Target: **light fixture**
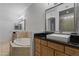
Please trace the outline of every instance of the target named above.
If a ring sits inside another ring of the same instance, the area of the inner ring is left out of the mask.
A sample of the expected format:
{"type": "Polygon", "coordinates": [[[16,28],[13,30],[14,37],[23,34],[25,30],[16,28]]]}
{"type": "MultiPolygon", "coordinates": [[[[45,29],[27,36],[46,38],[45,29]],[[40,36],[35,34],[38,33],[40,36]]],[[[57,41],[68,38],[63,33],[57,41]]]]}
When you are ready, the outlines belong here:
{"type": "Polygon", "coordinates": [[[70,11],[66,11],[67,15],[69,12],[70,11]]]}

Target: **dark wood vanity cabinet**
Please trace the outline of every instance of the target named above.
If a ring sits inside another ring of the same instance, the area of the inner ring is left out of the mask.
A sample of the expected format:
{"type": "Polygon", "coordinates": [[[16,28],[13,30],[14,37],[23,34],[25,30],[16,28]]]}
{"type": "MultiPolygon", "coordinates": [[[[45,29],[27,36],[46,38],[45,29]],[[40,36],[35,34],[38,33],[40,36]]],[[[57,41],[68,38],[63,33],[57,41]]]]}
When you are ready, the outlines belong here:
{"type": "Polygon", "coordinates": [[[48,48],[47,50],[48,47],[43,45],[41,45],[41,56],[47,56],[48,53],[47,52],[48,48]]]}
{"type": "Polygon", "coordinates": [[[41,39],[37,38],[35,38],[34,41],[34,52],[36,56],[40,56],[41,54],[41,48],[40,43],[41,39]]]}
{"type": "MultiPolygon", "coordinates": [[[[65,46],[64,45],[53,42],[48,41],[48,47],[52,49],[50,52],[53,52],[53,55],[56,56],[64,56],[67,55],[63,52],[65,52],[64,49],[65,51],[65,46]]],[[[48,48],[48,50],[49,50],[49,49],[48,48]]],[[[51,55],[50,54],[50,56],[51,56],[51,55]]]]}
{"type": "Polygon", "coordinates": [[[47,42],[46,40],[42,40],[41,38],[41,56],[47,56],[48,53],[46,52],[48,51],[47,42]]]}
{"type": "Polygon", "coordinates": [[[49,47],[48,48],[48,54],[46,55],[50,56],[54,56],[54,49],[53,49],[49,47]]]}
{"type": "Polygon", "coordinates": [[[48,47],[49,47],[56,50],[63,52],[64,52],[64,45],[59,44],[52,42],[48,41],[48,47]]]}
{"type": "Polygon", "coordinates": [[[79,48],[75,48],[67,46],[65,46],[65,53],[71,56],[79,56],[79,48]]]}
{"type": "Polygon", "coordinates": [[[35,56],[40,56],[40,52],[39,54],[36,50],[35,52],[35,56]]]}
{"type": "Polygon", "coordinates": [[[34,48],[35,46],[34,52],[35,56],[79,56],[79,48],[74,47],[63,44],[57,43],[52,41],[46,40],[44,38],[44,40],[38,37],[35,37],[34,40],[34,48]]]}
{"type": "Polygon", "coordinates": [[[55,50],[55,56],[67,56],[65,53],[55,50]]]}
{"type": "Polygon", "coordinates": [[[34,42],[35,52],[35,56],[40,56],[38,55],[43,56],[47,56],[48,53],[46,52],[48,51],[47,42],[46,40],[42,40],[41,38],[36,37],[35,39],[34,37],[34,42]]]}
{"type": "Polygon", "coordinates": [[[60,56],[63,55],[61,56],[65,55],[64,52],[64,47],[65,49],[64,45],[59,44],[55,43],[45,40],[42,39],[38,37],[35,37],[34,40],[35,46],[34,44],[35,48],[35,56],[56,56],[54,55],[59,56],[60,56]]]}

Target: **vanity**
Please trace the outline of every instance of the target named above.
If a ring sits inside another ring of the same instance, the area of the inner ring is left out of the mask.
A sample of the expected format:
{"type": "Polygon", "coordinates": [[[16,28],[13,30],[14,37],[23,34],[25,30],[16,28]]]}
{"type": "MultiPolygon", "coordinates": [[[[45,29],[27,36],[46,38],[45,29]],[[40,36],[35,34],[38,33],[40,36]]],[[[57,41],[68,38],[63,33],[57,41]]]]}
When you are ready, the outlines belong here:
{"type": "Polygon", "coordinates": [[[34,53],[35,51],[34,55],[37,56],[79,56],[79,46],[68,43],[66,43],[58,41],[45,38],[38,35],[40,33],[36,34],[35,33],[34,40],[34,53]]]}
{"type": "Polygon", "coordinates": [[[79,17],[79,4],[69,3],[62,3],[60,4],[59,4],[53,7],[46,10],[45,11],[45,31],[49,31],[48,32],[50,31],[50,33],[45,32],[44,35],[40,33],[35,33],[34,38],[34,55],[37,56],[79,56],[79,35],[77,36],[69,34],[67,33],[77,33],[79,32],[78,29],[79,31],[78,25],[79,27],[79,19],[78,21],[79,17]],[[51,32],[55,32],[53,33],[51,35],[51,32]]]}

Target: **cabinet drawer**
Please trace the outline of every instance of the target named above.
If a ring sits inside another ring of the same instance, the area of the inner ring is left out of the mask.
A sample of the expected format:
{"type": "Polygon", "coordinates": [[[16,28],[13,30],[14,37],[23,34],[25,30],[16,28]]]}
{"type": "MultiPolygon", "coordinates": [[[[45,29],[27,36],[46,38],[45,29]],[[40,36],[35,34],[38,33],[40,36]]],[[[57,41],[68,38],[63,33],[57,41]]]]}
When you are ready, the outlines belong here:
{"type": "Polygon", "coordinates": [[[45,40],[41,40],[41,44],[47,46],[47,41],[45,40]]]}
{"type": "Polygon", "coordinates": [[[55,49],[59,51],[64,52],[64,45],[63,45],[56,43],[52,42],[48,42],[48,47],[55,49]]]}
{"type": "Polygon", "coordinates": [[[55,51],[55,56],[68,56],[66,54],[59,51],[55,51]]]}
{"type": "Polygon", "coordinates": [[[65,53],[69,55],[76,56],[78,55],[79,57],[79,49],[66,46],[65,49],[65,53]]]}
{"type": "Polygon", "coordinates": [[[48,47],[48,53],[47,51],[48,55],[49,56],[54,56],[54,49],[48,47]]]}

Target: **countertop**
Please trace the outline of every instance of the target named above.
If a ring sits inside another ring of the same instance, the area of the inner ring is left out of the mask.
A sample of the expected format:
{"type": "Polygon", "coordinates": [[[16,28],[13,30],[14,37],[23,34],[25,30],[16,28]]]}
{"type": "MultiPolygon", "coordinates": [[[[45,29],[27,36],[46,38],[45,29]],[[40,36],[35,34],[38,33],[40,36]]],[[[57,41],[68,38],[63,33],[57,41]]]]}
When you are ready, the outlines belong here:
{"type": "MultiPolygon", "coordinates": [[[[46,35],[45,33],[41,35],[40,33],[35,33],[34,37],[38,37],[43,40],[54,42],[61,44],[63,44],[69,46],[76,48],[79,48],[79,44],[74,44],[69,42],[67,43],[54,40],[48,39],[46,37],[47,33],[46,35]]],[[[50,33],[49,33],[47,34],[52,34],[50,33]]]]}

